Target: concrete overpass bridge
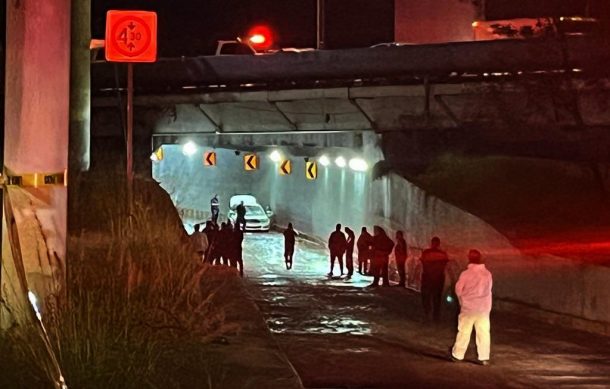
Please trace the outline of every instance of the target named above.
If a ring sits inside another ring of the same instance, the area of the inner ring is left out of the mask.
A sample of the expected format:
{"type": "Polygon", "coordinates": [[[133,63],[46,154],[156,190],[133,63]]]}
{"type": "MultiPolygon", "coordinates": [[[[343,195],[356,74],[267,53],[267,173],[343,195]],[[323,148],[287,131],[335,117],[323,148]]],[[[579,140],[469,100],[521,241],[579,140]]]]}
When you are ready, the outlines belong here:
{"type": "MultiPolygon", "coordinates": [[[[408,137],[408,142],[389,142],[388,147],[407,144],[411,161],[397,160],[395,164],[419,166],[430,157],[419,146],[442,141],[446,149],[458,148],[477,153],[497,152],[512,155],[581,161],[591,159],[591,153],[582,143],[595,143],[599,155],[599,144],[610,121],[610,115],[604,105],[608,95],[607,69],[608,52],[594,42],[581,38],[564,40],[517,40],[294,53],[290,52],[256,56],[232,56],[162,59],[157,63],[138,66],[135,77],[136,105],[141,127],[137,133],[146,143],[151,136],[153,148],[189,137],[200,137],[215,145],[239,144],[246,146],[282,144],[321,146],[353,146],[360,142],[362,132],[375,132],[387,140],[408,137]]],[[[112,64],[96,62],[93,66],[94,136],[120,135],[121,122],[117,120],[116,107],[121,105],[121,68],[112,64]]],[[[602,154],[593,159],[605,159],[602,154]]]]}

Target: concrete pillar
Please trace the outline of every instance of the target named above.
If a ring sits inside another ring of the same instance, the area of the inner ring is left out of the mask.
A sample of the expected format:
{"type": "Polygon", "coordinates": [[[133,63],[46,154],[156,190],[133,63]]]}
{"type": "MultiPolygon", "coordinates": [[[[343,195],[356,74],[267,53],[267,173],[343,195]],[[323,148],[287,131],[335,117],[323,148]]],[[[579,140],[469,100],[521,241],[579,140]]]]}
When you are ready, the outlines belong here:
{"type": "MultiPolygon", "coordinates": [[[[63,173],[68,166],[70,51],[70,0],[7,0],[6,92],[5,119],[5,173],[17,176],[39,173],[63,173]]],[[[63,288],[63,268],[65,270],[67,197],[67,188],[62,185],[46,185],[42,179],[37,186],[9,186],[5,194],[11,201],[10,209],[4,208],[4,218],[8,217],[2,237],[3,248],[2,259],[2,297],[15,315],[23,304],[23,294],[30,290],[38,296],[44,311],[49,305],[49,300],[59,296],[63,288]],[[9,231],[20,240],[7,240],[9,231]]],[[[0,311],[2,324],[23,318],[9,316],[6,311],[0,311]]]]}

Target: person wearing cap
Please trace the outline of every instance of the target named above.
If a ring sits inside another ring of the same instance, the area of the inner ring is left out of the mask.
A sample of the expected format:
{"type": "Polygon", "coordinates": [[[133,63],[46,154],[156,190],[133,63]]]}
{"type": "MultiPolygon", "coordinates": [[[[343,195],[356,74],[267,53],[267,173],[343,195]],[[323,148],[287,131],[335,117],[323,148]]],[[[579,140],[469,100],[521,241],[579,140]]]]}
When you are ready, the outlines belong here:
{"type": "Polygon", "coordinates": [[[476,341],[478,357],[478,362],[482,365],[488,365],[490,357],[490,314],[492,303],[492,276],[485,266],[480,252],[474,249],[469,251],[468,257],[469,263],[467,270],[461,273],[455,287],[455,291],[460,303],[460,313],[458,319],[458,331],[454,345],[451,351],[451,360],[457,362],[463,360],[469,344],[473,327],[476,333],[476,341]]]}

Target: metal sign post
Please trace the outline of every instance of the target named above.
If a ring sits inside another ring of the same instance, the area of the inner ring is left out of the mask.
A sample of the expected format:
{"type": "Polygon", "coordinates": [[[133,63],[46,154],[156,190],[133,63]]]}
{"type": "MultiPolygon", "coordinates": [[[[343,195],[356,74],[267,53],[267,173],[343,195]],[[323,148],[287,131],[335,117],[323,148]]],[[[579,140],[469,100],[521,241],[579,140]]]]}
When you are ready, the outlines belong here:
{"type": "Polygon", "coordinates": [[[123,11],[111,10],[107,12],[106,29],[106,48],[105,52],[106,60],[112,62],[127,62],[127,123],[126,146],[126,168],[128,215],[133,217],[133,183],[134,179],[133,154],[133,62],[155,62],[157,53],[157,16],[155,12],[139,11],[123,11]]]}
{"type": "Polygon", "coordinates": [[[127,76],[128,80],[127,95],[127,123],[126,146],[126,167],[127,171],[126,175],[127,183],[127,191],[128,213],[130,218],[133,214],[133,178],[134,174],[133,169],[133,63],[127,63],[127,76]]]}
{"type": "Polygon", "coordinates": [[[316,48],[319,50],[325,48],[325,0],[317,0],[317,35],[316,48]]]}

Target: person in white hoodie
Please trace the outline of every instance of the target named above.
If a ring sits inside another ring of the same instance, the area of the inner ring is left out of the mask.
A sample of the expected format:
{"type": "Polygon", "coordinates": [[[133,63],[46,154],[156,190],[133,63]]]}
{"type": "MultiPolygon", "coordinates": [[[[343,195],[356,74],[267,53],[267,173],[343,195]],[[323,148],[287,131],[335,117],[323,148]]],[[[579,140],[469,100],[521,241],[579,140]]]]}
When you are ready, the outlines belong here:
{"type": "Polygon", "coordinates": [[[454,345],[451,351],[451,361],[462,361],[468,348],[473,327],[476,333],[476,341],[478,357],[478,362],[482,365],[488,365],[490,357],[490,314],[492,303],[492,275],[485,267],[481,254],[478,250],[470,250],[468,254],[469,264],[467,270],[461,273],[455,287],[455,291],[461,307],[458,322],[458,331],[454,345]]]}

